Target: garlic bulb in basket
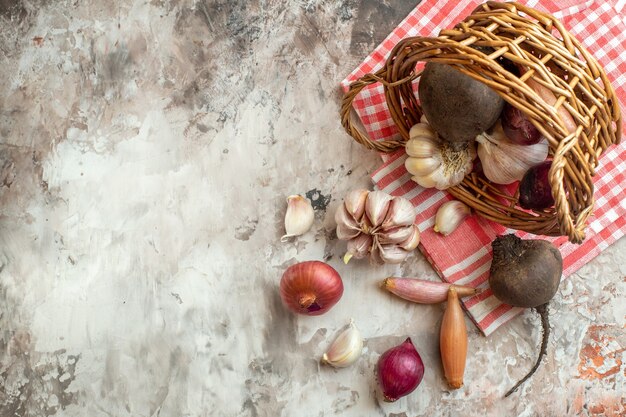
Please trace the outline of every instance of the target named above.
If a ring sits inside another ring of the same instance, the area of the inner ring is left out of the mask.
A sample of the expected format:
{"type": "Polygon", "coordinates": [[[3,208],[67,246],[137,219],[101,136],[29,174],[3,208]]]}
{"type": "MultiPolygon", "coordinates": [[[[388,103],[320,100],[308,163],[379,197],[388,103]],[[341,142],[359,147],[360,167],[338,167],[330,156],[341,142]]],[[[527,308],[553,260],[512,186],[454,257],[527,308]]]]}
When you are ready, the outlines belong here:
{"type": "Polygon", "coordinates": [[[423,116],[421,122],[413,126],[410,131],[410,138],[405,147],[408,157],[405,162],[406,170],[413,175],[412,179],[423,187],[443,190],[461,183],[464,177],[471,171],[473,166],[472,162],[476,155],[473,142],[459,147],[455,148],[447,142],[440,139],[437,134],[428,124],[423,116]]]}
{"type": "Polygon", "coordinates": [[[414,223],[416,215],[414,206],[406,199],[401,197],[393,197],[381,191],[354,190],[347,195],[335,214],[338,239],[347,240],[347,251],[343,261],[347,263],[352,258],[361,259],[369,255],[371,262],[377,264],[402,262],[410,252],[416,248],[419,242],[419,230],[414,223]]]}
{"type": "Polygon", "coordinates": [[[542,162],[547,158],[549,149],[547,141],[544,139],[538,143],[530,145],[521,145],[514,143],[507,138],[500,122],[498,121],[491,132],[484,132],[477,137],[478,147],[478,155],[481,161],[484,173],[487,178],[494,183],[499,184],[509,184],[522,179],[527,170],[542,162]]]}

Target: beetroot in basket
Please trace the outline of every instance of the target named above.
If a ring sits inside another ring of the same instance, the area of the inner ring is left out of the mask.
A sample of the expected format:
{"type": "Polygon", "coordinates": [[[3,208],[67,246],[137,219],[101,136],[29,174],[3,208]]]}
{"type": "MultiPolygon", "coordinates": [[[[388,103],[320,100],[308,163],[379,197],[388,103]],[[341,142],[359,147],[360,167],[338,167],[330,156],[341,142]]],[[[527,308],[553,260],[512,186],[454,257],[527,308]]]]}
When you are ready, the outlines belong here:
{"type": "MultiPolygon", "coordinates": [[[[520,112],[544,137],[548,146],[548,156],[553,162],[549,176],[552,193],[558,204],[544,210],[530,212],[520,206],[516,193],[510,194],[512,205],[500,205],[502,196],[494,192],[493,178],[468,171],[460,183],[446,189],[452,196],[468,205],[478,214],[509,228],[550,236],[567,236],[571,242],[581,243],[585,236],[585,228],[594,205],[592,176],[601,154],[611,145],[620,142],[622,122],[617,97],[602,67],[577,39],[553,16],[518,3],[487,2],[479,6],[462,22],[451,29],[441,31],[438,37],[408,37],[398,42],[389,55],[384,66],[374,74],[367,74],[352,83],[345,96],[342,108],[342,121],[347,131],[355,140],[371,149],[390,152],[409,142],[411,128],[418,122],[428,107],[426,93],[420,100],[415,96],[412,86],[423,74],[414,68],[421,62],[445,64],[451,69],[482,84],[520,112]],[[378,82],[384,83],[385,103],[400,137],[392,140],[372,141],[354,125],[350,116],[353,101],[364,88],[378,82]],[[507,61],[514,62],[519,72],[511,71],[507,61]]],[[[456,127],[458,119],[445,119],[437,134],[451,142],[449,130],[456,127]]],[[[483,120],[474,130],[490,133],[483,120]]],[[[465,110],[474,115],[477,109],[466,103],[465,110]]]]}

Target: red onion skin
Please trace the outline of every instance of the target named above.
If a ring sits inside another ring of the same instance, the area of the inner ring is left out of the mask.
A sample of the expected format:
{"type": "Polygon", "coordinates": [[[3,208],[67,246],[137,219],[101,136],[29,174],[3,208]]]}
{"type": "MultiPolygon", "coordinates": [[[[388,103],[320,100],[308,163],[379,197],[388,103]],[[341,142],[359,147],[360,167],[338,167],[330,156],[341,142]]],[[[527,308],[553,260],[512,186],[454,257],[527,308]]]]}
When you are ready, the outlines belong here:
{"type": "Polygon", "coordinates": [[[385,400],[391,402],[395,401],[400,398],[407,395],[416,389],[423,377],[424,371],[424,366],[420,356],[409,337],[403,343],[384,352],[379,359],[377,364],[378,378],[382,391],[385,400]]]}
{"type": "Polygon", "coordinates": [[[503,110],[501,118],[503,130],[508,139],[512,142],[521,145],[530,145],[538,143],[542,140],[542,136],[539,130],[531,123],[523,112],[510,104],[506,103],[503,110]]]}
{"type": "Polygon", "coordinates": [[[340,276],[336,270],[326,263],[319,261],[306,261],[289,266],[283,274],[280,284],[280,292],[281,298],[286,307],[296,313],[312,316],[324,314],[338,302],[343,293],[343,284],[340,276]]]}
{"type": "Polygon", "coordinates": [[[524,174],[519,186],[519,203],[522,208],[540,210],[548,208],[554,205],[555,201],[552,195],[551,187],[548,176],[552,161],[545,161],[531,168],[524,174]]]}

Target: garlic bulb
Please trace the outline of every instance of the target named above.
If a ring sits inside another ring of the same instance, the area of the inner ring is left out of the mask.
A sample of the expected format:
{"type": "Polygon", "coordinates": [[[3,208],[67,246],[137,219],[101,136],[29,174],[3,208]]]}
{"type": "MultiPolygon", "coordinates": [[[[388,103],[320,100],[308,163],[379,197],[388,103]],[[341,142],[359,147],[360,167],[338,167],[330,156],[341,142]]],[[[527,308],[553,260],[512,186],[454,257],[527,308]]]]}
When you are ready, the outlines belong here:
{"type": "Polygon", "coordinates": [[[482,164],[484,173],[487,178],[494,183],[499,184],[509,184],[521,179],[527,170],[533,166],[542,162],[547,158],[549,149],[547,141],[544,139],[539,143],[531,145],[521,145],[515,144],[508,139],[504,132],[500,120],[494,126],[491,133],[484,132],[475,139],[478,143],[478,155],[482,164]]]}
{"type": "Polygon", "coordinates": [[[442,234],[443,235],[448,235],[454,231],[470,213],[470,209],[467,205],[460,201],[452,200],[441,205],[436,214],[435,220],[434,231],[442,234]]]}
{"type": "Polygon", "coordinates": [[[472,162],[476,155],[473,143],[469,143],[456,150],[449,144],[439,138],[437,134],[427,123],[426,119],[422,117],[421,122],[413,126],[410,131],[410,138],[405,147],[408,157],[405,162],[406,170],[413,175],[412,179],[423,187],[443,190],[461,183],[464,177],[471,171],[473,166],[472,162]]]}
{"type": "Polygon", "coordinates": [[[285,223],[286,234],[281,239],[282,243],[286,241],[291,237],[302,235],[310,229],[313,223],[314,217],[314,211],[310,201],[306,198],[300,195],[292,195],[287,198],[288,205],[284,225],[285,223]]]}
{"type": "Polygon", "coordinates": [[[361,354],[363,346],[363,340],[360,333],[356,327],[353,320],[350,320],[348,327],[343,331],[339,335],[331,345],[326,353],[324,353],[321,362],[336,367],[347,367],[356,361],[361,354]]]}
{"type": "Polygon", "coordinates": [[[339,239],[348,241],[344,262],[348,263],[351,258],[362,259],[369,255],[371,262],[377,264],[402,262],[410,252],[416,248],[419,243],[419,229],[413,224],[415,220],[415,209],[411,202],[401,197],[393,197],[381,191],[356,190],[349,193],[335,213],[335,220],[337,224],[337,235],[339,239]]]}

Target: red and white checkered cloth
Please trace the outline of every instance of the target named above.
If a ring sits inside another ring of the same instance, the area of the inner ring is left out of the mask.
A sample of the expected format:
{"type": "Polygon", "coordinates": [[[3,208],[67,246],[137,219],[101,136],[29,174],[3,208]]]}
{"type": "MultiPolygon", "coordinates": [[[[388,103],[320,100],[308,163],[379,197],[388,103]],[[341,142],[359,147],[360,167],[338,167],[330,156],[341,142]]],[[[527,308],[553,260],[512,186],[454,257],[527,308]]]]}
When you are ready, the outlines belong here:
{"type": "MultiPolygon", "coordinates": [[[[411,180],[404,166],[406,155],[403,149],[389,155],[381,155],[384,163],[371,177],[379,189],[396,196],[403,196],[409,199],[417,209],[421,239],[420,248],[444,281],[488,288],[487,283],[491,261],[491,242],[499,234],[510,233],[529,238],[535,236],[522,232],[516,232],[477,216],[471,216],[451,236],[443,237],[432,230],[436,211],[442,203],[453,198],[448,193],[431,189],[424,189],[411,180]]],[[[559,0],[545,1],[525,1],[530,6],[553,14],[580,40],[603,66],[617,93],[622,109],[626,110],[626,0],[592,1],[559,0]]],[[[587,237],[581,245],[570,244],[565,237],[547,239],[559,247],[564,259],[564,278],[573,273],[626,233],[626,147],[622,144],[608,149],[600,160],[600,167],[595,178],[595,208],[586,231],[587,237]]],[[[341,84],[346,91],[350,83],[362,76],[380,69],[391,50],[398,41],[408,36],[431,36],[461,20],[483,1],[471,0],[448,1],[423,0],[400,24],[341,84]]],[[[399,135],[386,106],[382,85],[376,84],[365,88],[354,101],[353,105],[370,137],[375,140],[387,139],[399,135]]],[[[469,315],[483,333],[488,335],[519,313],[521,309],[501,304],[488,289],[479,295],[463,301],[469,315]]]]}

